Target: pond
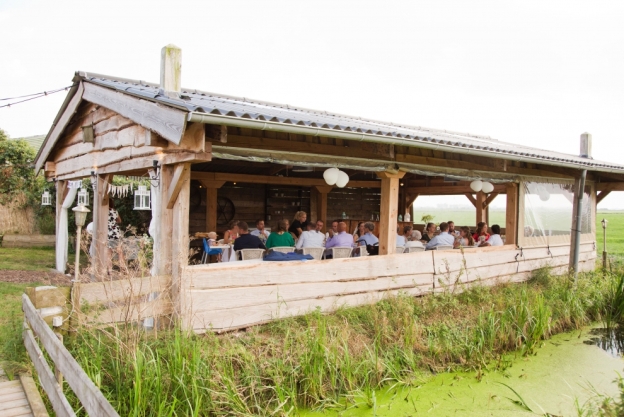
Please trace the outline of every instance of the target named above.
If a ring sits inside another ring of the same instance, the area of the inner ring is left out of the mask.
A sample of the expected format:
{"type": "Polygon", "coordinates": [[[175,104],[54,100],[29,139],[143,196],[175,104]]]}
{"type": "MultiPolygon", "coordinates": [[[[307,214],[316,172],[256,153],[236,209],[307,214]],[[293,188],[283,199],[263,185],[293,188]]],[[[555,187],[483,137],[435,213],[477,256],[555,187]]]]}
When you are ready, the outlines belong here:
{"type": "Polygon", "coordinates": [[[623,371],[624,363],[619,353],[624,345],[621,333],[607,332],[603,329],[586,328],[582,330],[558,335],[544,342],[535,354],[525,358],[519,353],[508,355],[509,366],[503,370],[483,372],[480,376],[475,372],[463,373],[459,372],[439,374],[430,378],[420,386],[401,390],[380,391],[361,396],[344,408],[321,412],[308,412],[300,414],[307,416],[412,416],[419,415],[442,416],[520,416],[533,414],[528,409],[539,415],[568,416],[577,415],[576,403],[582,406],[587,399],[598,393],[613,396],[619,394],[615,380],[623,371]]]}

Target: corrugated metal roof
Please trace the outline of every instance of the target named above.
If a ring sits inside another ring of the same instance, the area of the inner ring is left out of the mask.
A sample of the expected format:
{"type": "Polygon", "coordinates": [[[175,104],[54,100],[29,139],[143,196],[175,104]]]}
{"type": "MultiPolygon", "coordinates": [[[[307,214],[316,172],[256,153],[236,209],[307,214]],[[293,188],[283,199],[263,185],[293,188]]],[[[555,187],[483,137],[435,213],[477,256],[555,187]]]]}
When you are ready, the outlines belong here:
{"type": "Polygon", "coordinates": [[[405,145],[419,146],[437,144],[443,150],[454,151],[448,147],[474,151],[475,155],[482,154],[492,157],[498,154],[507,157],[530,158],[547,165],[564,163],[594,170],[624,171],[624,165],[584,158],[578,156],[499,141],[488,137],[408,125],[377,121],[298,107],[212,93],[183,88],[179,98],[170,98],[160,93],[158,84],[82,72],[75,73],[81,79],[137,97],[193,112],[230,117],[236,119],[269,122],[285,125],[308,127],[378,136],[382,144],[385,139],[402,139],[405,145]]]}

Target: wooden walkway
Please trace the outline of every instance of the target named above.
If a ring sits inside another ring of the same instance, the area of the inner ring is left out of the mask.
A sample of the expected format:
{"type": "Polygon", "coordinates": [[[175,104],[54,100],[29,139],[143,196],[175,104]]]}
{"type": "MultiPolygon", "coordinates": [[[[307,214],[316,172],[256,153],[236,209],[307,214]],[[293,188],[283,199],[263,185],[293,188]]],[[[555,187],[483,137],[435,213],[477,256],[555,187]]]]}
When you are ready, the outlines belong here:
{"type": "Polygon", "coordinates": [[[45,407],[33,380],[31,376],[21,376],[17,379],[10,382],[1,368],[0,370],[0,416],[5,417],[30,416],[37,417],[47,417],[48,415],[45,407]]]}

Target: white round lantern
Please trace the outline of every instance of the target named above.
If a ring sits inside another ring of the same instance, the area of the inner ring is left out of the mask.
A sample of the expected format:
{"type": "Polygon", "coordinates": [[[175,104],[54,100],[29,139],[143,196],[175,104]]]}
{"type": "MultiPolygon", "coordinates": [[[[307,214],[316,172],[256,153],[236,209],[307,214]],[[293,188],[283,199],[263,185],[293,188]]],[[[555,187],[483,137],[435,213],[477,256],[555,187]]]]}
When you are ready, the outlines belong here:
{"type": "Polygon", "coordinates": [[[336,168],[330,168],[326,170],[325,170],[323,174],[324,179],[328,185],[335,185],[338,179],[340,171],[336,168]]]}
{"type": "Polygon", "coordinates": [[[540,200],[546,202],[544,201],[548,201],[550,198],[550,194],[547,189],[543,186],[539,186],[537,190],[540,200]]]}
{"type": "Polygon", "coordinates": [[[47,190],[43,193],[42,197],[42,201],[41,205],[46,206],[50,206],[51,204],[51,197],[48,191],[47,190]]]}
{"type": "Polygon", "coordinates": [[[349,177],[345,172],[341,171],[339,171],[338,176],[336,183],[336,186],[340,188],[342,188],[346,186],[349,181],[349,177]]]}
{"type": "Polygon", "coordinates": [[[484,183],[480,180],[475,180],[470,183],[470,187],[474,192],[478,192],[482,190],[483,184],[484,183]]]}
{"type": "Polygon", "coordinates": [[[486,193],[487,194],[492,193],[490,192],[494,191],[494,186],[492,183],[488,182],[483,182],[482,185],[482,192],[486,193]]]}
{"type": "Polygon", "coordinates": [[[150,203],[150,192],[145,185],[140,185],[134,194],[134,210],[151,210],[150,203]]]}
{"type": "Polygon", "coordinates": [[[78,205],[87,206],[89,205],[89,196],[88,192],[85,188],[81,188],[79,192],[78,193],[78,205]]]}

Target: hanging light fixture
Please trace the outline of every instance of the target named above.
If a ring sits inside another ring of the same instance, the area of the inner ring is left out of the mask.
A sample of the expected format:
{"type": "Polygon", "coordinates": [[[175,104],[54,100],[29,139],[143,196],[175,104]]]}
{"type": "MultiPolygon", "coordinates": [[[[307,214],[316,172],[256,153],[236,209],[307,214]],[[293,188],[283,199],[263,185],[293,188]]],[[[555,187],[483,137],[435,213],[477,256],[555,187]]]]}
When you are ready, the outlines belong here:
{"type": "Polygon", "coordinates": [[[475,180],[470,183],[470,187],[474,192],[478,192],[482,190],[483,184],[484,183],[480,180],[475,180]]]}
{"type": "Polygon", "coordinates": [[[44,206],[51,206],[51,197],[48,191],[46,189],[42,195],[42,200],[41,205],[44,206]]]}
{"type": "Polygon", "coordinates": [[[482,185],[482,189],[481,191],[487,194],[488,194],[494,191],[494,186],[492,183],[488,182],[483,182],[482,185]]]}
{"type": "Polygon", "coordinates": [[[87,206],[89,205],[89,195],[88,191],[84,188],[81,188],[79,192],[78,193],[78,205],[87,206]]]}
{"type": "Polygon", "coordinates": [[[538,186],[537,190],[540,200],[546,202],[544,201],[548,201],[550,198],[550,194],[546,188],[547,187],[542,186],[538,186]]]}
{"type": "Polygon", "coordinates": [[[326,170],[325,170],[323,174],[324,179],[328,185],[335,185],[338,179],[338,176],[340,171],[336,168],[330,168],[326,170]]]}
{"type": "Polygon", "coordinates": [[[338,177],[335,184],[337,187],[342,188],[346,186],[349,181],[349,175],[342,171],[338,171],[338,177]]]}
{"type": "Polygon", "coordinates": [[[150,192],[145,185],[139,185],[137,190],[135,190],[134,197],[134,210],[151,210],[150,203],[150,192]]]}

